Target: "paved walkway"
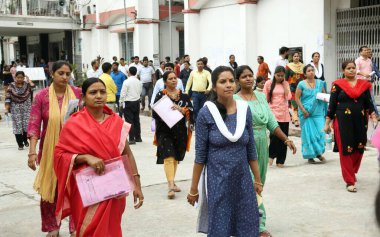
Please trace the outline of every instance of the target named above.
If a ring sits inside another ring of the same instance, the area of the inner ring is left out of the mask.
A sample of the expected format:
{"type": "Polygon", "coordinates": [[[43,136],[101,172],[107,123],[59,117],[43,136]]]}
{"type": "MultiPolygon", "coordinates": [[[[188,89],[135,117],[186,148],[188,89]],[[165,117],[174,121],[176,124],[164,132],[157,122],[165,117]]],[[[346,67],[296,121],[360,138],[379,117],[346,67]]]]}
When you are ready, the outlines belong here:
{"type": "MultiPolygon", "coordinates": [[[[379,171],[376,158],[377,152],[370,147],[365,156],[358,177],[358,193],[354,194],[345,191],[345,185],[341,176],[338,155],[329,151],[325,155],[328,161],[325,165],[309,165],[301,157],[300,151],[296,156],[288,155],[285,169],[271,167],[268,172],[268,176],[263,194],[268,216],[267,227],[275,237],[344,237],[363,236],[376,237],[380,235],[374,219],[374,199],[379,183],[379,171]]],[[[140,171],[145,199],[144,206],[139,210],[134,210],[131,199],[129,198],[122,225],[124,236],[143,237],[170,237],[205,236],[195,233],[197,210],[186,203],[186,193],[189,188],[194,157],[194,145],[183,162],[179,166],[177,178],[177,183],[184,190],[173,200],[166,200],[167,189],[163,167],[155,164],[155,148],[152,144],[153,136],[150,130],[150,118],[142,116],[142,132],[143,142],[132,147],[140,171]]],[[[39,197],[32,188],[35,173],[27,167],[27,150],[19,152],[10,126],[9,128],[3,119],[0,124],[0,224],[1,236],[44,236],[40,231],[39,197]]],[[[67,229],[67,222],[63,222],[61,236],[69,236],[67,229]]],[[[292,136],[298,148],[300,148],[300,139],[292,136]]],[[[3,107],[0,103],[0,113],[3,107]]]]}

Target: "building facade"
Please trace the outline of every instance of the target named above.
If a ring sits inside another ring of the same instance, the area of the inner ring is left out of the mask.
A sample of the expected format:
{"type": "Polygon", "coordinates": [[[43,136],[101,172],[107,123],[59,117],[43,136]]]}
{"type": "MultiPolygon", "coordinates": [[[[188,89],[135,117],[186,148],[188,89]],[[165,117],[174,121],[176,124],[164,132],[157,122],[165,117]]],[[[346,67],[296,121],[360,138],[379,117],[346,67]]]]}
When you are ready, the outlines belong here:
{"type": "Polygon", "coordinates": [[[4,0],[0,2],[0,36],[2,40],[2,49],[3,55],[0,55],[2,60],[7,64],[18,59],[23,61],[30,66],[34,66],[38,64],[41,58],[47,61],[51,60],[57,60],[63,58],[71,62],[75,62],[75,58],[77,47],[75,43],[76,31],[80,29],[78,5],[73,1],[66,0],[62,1],[38,0],[4,0]]]}
{"type": "Polygon", "coordinates": [[[111,61],[113,56],[126,58],[128,60],[133,56],[137,55],[141,58],[146,56],[150,59],[156,58],[160,60],[167,56],[173,58],[184,55],[184,37],[183,16],[182,11],[184,7],[183,0],[171,0],[171,6],[172,18],[171,29],[169,26],[169,6],[168,1],[164,0],[121,0],[117,1],[105,0],[92,0],[86,6],[82,8],[81,17],[83,22],[80,33],[80,39],[82,43],[82,60],[85,67],[89,67],[90,62],[99,55],[107,61],[111,61]],[[170,44],[170,29],[172,34],[172,44],[170,44]],[[128,45],[126,42],[126,33],[128,40],[128,45]]]}
{"type": "Polygon", "coordinates": [[[200,57],[207,56],[211,67],[228,64],[229,54],[234,54],[239,65],[248,64],[256,71],[258,66],[256,59],[261,54],[273,70],[273,64],[278,55],[278,49],[283,46],[295,49],[301,50],[304,63],[310,63],[312,52],[320,52],[322,61],[325,65],[325,76],[329,84],[339,76],[340,63],[345,59],[354,59],[359,56],[358,50],[361,45],[367,45],[373,49],[374,61],[379,62],[380,49],[380,16],[379,9],[380,1],[376,0],[264,0],[185,0],[184,20],[185,26],[185,50],[195,60],[200,57]],[[346,31],[346,35],[341,34],[346,31]]]}

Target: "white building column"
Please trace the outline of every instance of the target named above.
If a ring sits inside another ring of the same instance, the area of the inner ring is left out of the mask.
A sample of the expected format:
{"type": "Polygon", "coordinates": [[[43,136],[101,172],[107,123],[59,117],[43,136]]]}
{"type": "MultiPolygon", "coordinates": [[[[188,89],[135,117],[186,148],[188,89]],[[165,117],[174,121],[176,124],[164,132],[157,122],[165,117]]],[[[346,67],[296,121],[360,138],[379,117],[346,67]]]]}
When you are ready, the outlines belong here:
{"type": "Polygon", "coordinates": [[[243,33],[242,37],[245,50],[241,52],[243,57],[243,62],[248,65],[255,71],[254,65],[256,65],[257,51],[258,40],[257,35],[258,37],[257,28],[257,8],[256,1],[241,1],[240,4],[240,24],[239,24],[242,28],[242,33],[243,33]]]}
{"type": "Polygon", "coordinates": [[[191,63],[195,65],[196,60],[201,57],[200,52],[200,39],[202,38],[200,35],[199,29],[200,21],[200,11],[198,10],[194,10],[189,9],[181,11],[184,13],[184,27],[185,49],[185,54],[189,54],[190,55],[191,63]]]}
{"type": "Polygon", "coordinates": [[[137,18],[135,21],[134,42],[134,54],[141,58],[146,56],[150,59],[153,59],[153,54],[159,54],[159,19],[159,5],[158,1],[136,1],[136,5],[135,8],[138,13],[137,18]]]}

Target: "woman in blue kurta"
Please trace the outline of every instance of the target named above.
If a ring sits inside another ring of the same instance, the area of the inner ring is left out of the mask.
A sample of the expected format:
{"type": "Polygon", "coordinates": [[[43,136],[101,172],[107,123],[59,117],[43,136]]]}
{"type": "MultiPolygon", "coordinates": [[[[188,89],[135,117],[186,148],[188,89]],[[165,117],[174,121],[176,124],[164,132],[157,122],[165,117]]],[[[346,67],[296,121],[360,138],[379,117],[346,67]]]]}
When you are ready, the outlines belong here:
{"type": "Polygon", "coordinates": [[[262,190],[262,185],[259,172],[252,125],[252,115],[246,102],[233,100],[233,96],[236,86],[233,71],[229,67],[221,66],[215,69],[212,74],[213,94],[210,99],[200,111],[197,119],[196,134],[196,157],[194,166],[192,183],[188,198],[188,202],[193,205],[200,199],[200,213],[198,227],[198,232],[206,233],[210,236],[220,237],[235,236],[259,236],[259,216],[255,190],[259,195],[262,190]],[[204,168],[206,180],[199,181],[204,168]],[[251,177],[250,171],[251,169],[255,177],[254,183],[251,177]],[[198,187],[199,182],[201,187],[201,195],[199,198],[198,187]]]}
{"type": "Polygon", "coordinates": [[[321,162],[325,162],[325,158],[322,156],[325,151],[325,136],[324,127],[327,108],[327,104],[321,100],[316,99],[317,93],[325,93],[325,82],[319,79],[314,79],[315,76],[314,67],[310,64],[304,67],[304,74],[307,78],[299,83],[296,90],[295,99],[298,105],[299,117],[301,124],[301,130],[302,150],[303,158],[308,160],[309,163],[315,163],[314,158],[318,158],[321,162]]]}

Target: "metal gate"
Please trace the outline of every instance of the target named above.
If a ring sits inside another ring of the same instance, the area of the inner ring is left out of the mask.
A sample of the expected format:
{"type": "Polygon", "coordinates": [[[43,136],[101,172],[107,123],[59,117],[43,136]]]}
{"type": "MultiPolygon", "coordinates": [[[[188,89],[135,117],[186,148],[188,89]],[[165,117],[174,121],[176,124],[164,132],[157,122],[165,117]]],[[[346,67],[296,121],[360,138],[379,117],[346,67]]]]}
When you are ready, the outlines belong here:
{"type": "MultiPolygon", "coordinates": [[[[337,39],[336,43],[337,49],[337,63],[338,67],[337,74],[338,78],[342,76],[342,73],[340,69],[341,64],[346,60],[355,60],[359,55],[359,48],[364,45],[365,45],[372,49],[372,61],[379,66],[380,60],[380,5],[374,5],[376,6],[363,7],[341,10],[337,10],[337,39]]],[[[374,82],[375,94],[376,96],[380,96],[379,88],[380,82],[378,77],[374,82]]]]}

